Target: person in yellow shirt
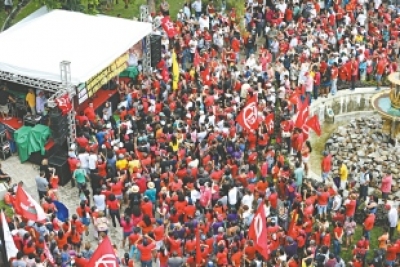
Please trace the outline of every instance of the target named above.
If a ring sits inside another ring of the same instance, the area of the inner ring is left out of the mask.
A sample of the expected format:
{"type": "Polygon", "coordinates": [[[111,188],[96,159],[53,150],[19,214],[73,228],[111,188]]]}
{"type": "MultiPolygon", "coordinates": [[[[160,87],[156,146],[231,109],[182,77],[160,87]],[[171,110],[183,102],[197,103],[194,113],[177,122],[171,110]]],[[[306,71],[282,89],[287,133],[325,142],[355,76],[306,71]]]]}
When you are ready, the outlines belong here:
{"type": "Polygon", "coordinates": [[[341,189],[345,190],[346,188],[348,176],[348,169],[346,165],[341,161],[339,159],[338,164],[339,168],[340,186],[341,189]]]}
{"type": "Polygon", "coordinates": [[[137,159],[133,159],[131,158],[128,163],[129,172],[132,174],[134,171],[134,169],[139,169],[141,168],[141,164],[139,160],[137,159]]]}
{"type": "Polygon", "coordinates": [[[121,154],[117,157],[119,157],[119,160],[117,160],[116,165],[117,170],[124,170],[128,168],[128,161],[123,154],[121,154]]]}
{"type": "Polygon", "coordinates": [[[30,88],[26,96],[26,102],[27,106],[30,110],[30,112],[32,115],[36,115],[36,97],[33,89],[31,88],[30,88]]]}

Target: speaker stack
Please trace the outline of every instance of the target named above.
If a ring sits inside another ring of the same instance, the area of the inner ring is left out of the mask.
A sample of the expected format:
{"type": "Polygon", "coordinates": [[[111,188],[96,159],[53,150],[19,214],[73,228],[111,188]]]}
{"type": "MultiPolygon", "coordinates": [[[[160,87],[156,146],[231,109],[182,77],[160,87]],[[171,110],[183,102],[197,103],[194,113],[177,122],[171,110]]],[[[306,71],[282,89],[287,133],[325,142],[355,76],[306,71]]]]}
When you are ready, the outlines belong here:
{"type": "Polygon", "coordinates": [[[55,107],[56,108],[52,108],[49,112],[49,117],[50,129],[52,133],[52,137],[55,143],[59,145],[62,145],[66,140],[69,132],[68,129],[68,120],[67,115],[62,115],[62,114],[59,108],[55,107]]]}
{"type": "Polygon", "coordinates": [[[152,35],[150,36],[151,52],[151,67],[154,68],[155,68],[157,64],[161,61],[161,35],[152,35]]]}
{"type": "Polygon", "coordinates": [[[70,171],[67,159],[67,155],[61,154],[63,153],[58,152],[49,158],[48,162],[50,167],[54,168],[59,178],[59,185],[64,186],[71,180],[72,176],[72,175],[70,171]]]}

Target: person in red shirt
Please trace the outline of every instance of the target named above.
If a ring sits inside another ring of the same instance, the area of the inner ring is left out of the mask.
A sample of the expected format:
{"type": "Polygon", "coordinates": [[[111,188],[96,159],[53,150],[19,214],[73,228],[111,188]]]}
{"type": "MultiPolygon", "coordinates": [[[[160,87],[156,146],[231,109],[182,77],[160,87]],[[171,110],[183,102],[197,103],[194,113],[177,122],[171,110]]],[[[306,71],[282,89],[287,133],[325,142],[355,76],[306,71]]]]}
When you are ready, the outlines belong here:
{"type": "Polygon", "coordinates": [[[156,244],[155,240],[150,237],[147,234],[143,236],[138,240],[136,242],[137,249],[139,250],[141,255],[140,259],[142,266],[143,267],[152,267],[152,251],[156,248],[156,244]],[[138,245],[139,241],[142,241],[142,243],[138,245]]]}
{"type": "Polygon", "coordinates": [[[111,193],[108,198],[106,205],[109,210],[110,215],[112,220],[113,226],[116,227],[116,218],[121,228],[120,220],[121,222],[120,213],[120,203],[116,198],[116,196],[112,193],[111,193]]]}
{"type": "Polygon", "coordinates": [[[355,83],[358,78],[359,66],[359,64],[356,58],[354,56],[351,60],[350,64],[351,80],[351,86],[350,90],[355,90],[355,83]]]}
{"type": "Polygon", "coordinates": [[[317,191],[317,198],[318,210],[318,214],[320,217],[321,218],[326,218],[327,212],[327,208],[329,200],[330,195],[326,186],[325,188],[320,191],[317,191]]]}
{"type": "Polygon", "coordinates": [[[363,234],[368,241],[370,238],[370,231],[373,229],[375,221],[375,214],[371,213],[366,217],[363,224],[364,228],[363,227],[364,232],[363,234]]]}
{"type": "Polygon", "coordinates": [[[270,189],[271,193],[269,197],[268,196],[268,201],[269,201],[272,208],[277,209],[278,199],[278,194],[272,186],[270,189]]]}
{"type": "Polygon", "coordinates": [[[382,80],[382,75],[383,75],[386,68],[387,63],[385,59],[381,58],[380,58],[376,67],[376,74],[375,76],[377,84],[377,90],[380,90],[380,86],[382,85],[381,78],[382,80]]]}
{"type": "Polygon", "coordinates": [[[96,118],[96,114],[94,109],[93,104],[94,103],[90,102],[88,107],[84,109],[84,114],[88,119],[90,122],[94,122],[94,121],[96,118]]]}
{"type": "Polygon", "coordinates": [[[322,174],[321,176],[324,182],[325,182],[327,178],[328,178],[332,168],[332,156],[328,153],[330,152],[324,151],[323,154],[323,159],[321,162],[321,168],[322,174]]]}
{"type": "Polygon", "coordinates": [[[75,263],[76,267],[85,267],[89,262],[89,260],[83,257],[82,258],[82,254],[78,253],[76,258],[75,259],[75,263]]]}
{"type": "Polygon", "coordinates": [[[389,266],[393,266],[395,261],[397,257],[397,254],[399,250],[399,246],[395,243],[392,243],[389,238],[389,240],[387,240],[386,260],[386,265],[389,266]]]}

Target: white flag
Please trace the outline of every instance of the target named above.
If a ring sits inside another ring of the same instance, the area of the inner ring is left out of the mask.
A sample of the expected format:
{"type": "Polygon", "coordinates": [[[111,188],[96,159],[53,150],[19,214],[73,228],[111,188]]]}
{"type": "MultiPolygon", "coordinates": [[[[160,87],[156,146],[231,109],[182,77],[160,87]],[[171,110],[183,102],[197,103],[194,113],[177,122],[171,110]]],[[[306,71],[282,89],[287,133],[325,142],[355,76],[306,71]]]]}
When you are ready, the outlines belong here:
{"type": "Polygon", "coordinates": [[[16,247],[7,222],[3,211],[1,211],[1,218],[3,231],[4,235],[4,239],[7,256],[8,260],[10,260],[10,258],[16,257],[18,251],[17,247],[16,247]]]}

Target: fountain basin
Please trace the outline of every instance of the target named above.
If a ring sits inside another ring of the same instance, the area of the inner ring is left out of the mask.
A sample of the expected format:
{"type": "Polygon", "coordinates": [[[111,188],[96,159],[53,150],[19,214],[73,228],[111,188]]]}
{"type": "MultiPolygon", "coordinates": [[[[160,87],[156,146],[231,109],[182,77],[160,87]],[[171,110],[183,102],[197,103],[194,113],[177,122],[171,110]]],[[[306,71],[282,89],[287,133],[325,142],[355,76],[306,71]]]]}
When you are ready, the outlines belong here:
{"type": "Polygon", "coordinates": [[[379,113],[383,120],[382,132],[390,135],[392,139],[396,139],[396,137],[400,136],[400,72],[396,72],[389,75],[388,78],[391,83],[390,89],[379,92],[372,96],[371,100],[371,104],[374,110],[379,113]]]}
{"type": "Polygon", "coordinates": [[[374,95],[371,99],[371,103],[374,109],[382,116],[389,119],[394,120],[400,120],[400,110],[392,107],[392,103],[390,97],[390,91],[392,90],[385,90],[374,95]]]}

